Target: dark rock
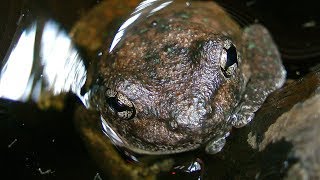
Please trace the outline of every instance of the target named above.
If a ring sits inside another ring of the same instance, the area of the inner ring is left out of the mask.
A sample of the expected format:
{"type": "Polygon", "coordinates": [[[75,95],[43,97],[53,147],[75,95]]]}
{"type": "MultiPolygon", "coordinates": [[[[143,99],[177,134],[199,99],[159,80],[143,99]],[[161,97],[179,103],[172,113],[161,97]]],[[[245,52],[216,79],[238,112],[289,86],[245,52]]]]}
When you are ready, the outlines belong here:
{"type": "Polygon", "coordinates": [[[272,124],[264,134],[264,138],[261,143],[258,144],[259,151],[263,151],[267,145],[276,143],[283,140],[292,144],[292,148],[288,155],[297,160],[288,171],[287,178],[290,179],[320,179],[320,173],[320,127],[320,94],[319,92],[314,95],[305,101],[297,103],[291,110],[281,115],[274,124],[272,124]]]}
{"type": "Polygon", "coordinates": [[[206,177],[232,177],[238,179],[249,178],[266,179],[281,179],[285,178],[290,179],[320,179],[320,143],[319,139],[320,135],[320,73],[320,68],[316,68],[315,71],[296,81],[287,84],[282,88],[270,95],[263,106],[257,113],[253,121],[244,128],[236,129],[232,132],[223,151],[217,154],[217,156],[207,158],[209,168],[213,169],[221,166],[224,167],[222,171],[208,173],[206,177]]]}

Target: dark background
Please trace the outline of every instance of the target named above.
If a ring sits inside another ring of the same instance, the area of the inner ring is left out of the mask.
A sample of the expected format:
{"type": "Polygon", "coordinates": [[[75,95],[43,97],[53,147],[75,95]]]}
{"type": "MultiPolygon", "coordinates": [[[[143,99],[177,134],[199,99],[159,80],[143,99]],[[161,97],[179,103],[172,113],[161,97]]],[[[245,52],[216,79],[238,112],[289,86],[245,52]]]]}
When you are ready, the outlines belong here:
{"type": "MultiPolygon", "coordinates": [[[[38,110],[34,104],[22,104],[0,100],[0,145],[1,143],[0,168],[1,173],[0,179],[93,179],[98,172],[99,174],[99,169],[91,159],[84,146],[71,121],[74,107],[74,99],[72,96],[70,101],[66,102],[68,108],[60,112],[53,110],[49,110],[45,112],[38,110]],[[50,170],[46,175],[41,174],[39,168],[43,171],[50,170]]],[[[239,21],[244,24],[258,21],[266,26],[272,34],[282,54],[284,64],[288,72],[289,78],[298,78],[309,72],[311,68],[320,62],[320,15],[316,0],[293,1],[261,0],[240,0],[236,1],[228,0],[219,0],[218,2],[227,9],[239,21]]],[[[71,0],[67,1],[47,0],[10,0],[2,0],[0,8],[0,59],[3,60],[17,27],[20,18],[24,18],[38,12],[44,12],[58,21],[67,29],[71,28],[75,21],[91,7],[98,3],[96,0],[71,0]]]]}

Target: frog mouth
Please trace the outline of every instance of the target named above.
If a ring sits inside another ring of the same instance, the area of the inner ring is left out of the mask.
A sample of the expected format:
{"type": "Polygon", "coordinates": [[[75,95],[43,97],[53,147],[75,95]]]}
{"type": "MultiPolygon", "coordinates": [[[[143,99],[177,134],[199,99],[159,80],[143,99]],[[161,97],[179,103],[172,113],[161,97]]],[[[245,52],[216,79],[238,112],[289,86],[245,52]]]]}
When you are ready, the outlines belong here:
{"type": "MultiPolygon", "coordinates": [[[[158,155],[172,154],[179,153],[196,149],[200,147],[202,145],[199,143],[186,143],[182,144],[178,147],[163,146],[162,148],[159,148],[160,146],[157,148],[152,147],[148,147],[148,145],[142,147],[134,143],[129,143],[118,135],[107,122],[103,116],[100,116],[102,128],[103,133],[108,137],[115,146],[129,150],[139,154],[158,155]]],[[[144,142],[148,144],[150,143],[144,142]]]]}

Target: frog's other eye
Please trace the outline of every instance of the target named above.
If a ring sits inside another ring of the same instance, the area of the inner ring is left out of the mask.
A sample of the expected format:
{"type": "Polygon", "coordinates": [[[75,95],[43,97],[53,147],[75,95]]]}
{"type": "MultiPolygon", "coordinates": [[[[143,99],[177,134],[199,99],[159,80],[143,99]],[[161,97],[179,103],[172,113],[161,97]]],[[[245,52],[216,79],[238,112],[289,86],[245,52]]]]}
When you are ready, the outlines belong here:
{"type": "Polygon", "coordinates": [[[135,108],[132,102],[125,97],[125,96],[110,89],[107,89],[106,94],[106,103],[108,107],[109,110],[120,118],[123,119],[128,120],[134,118],[136,111],[135,113],[135,108]]]}
{"type": "Polygon", "coordinates": [[[220,66],[224,76],[228,78],[232,76],[232,75],[235,71],[238,65],[238,59],[236,47],[234,46],[230,40],[226,40],[224,43],[224,47],[223,48],[220,62],[220,66]]]}

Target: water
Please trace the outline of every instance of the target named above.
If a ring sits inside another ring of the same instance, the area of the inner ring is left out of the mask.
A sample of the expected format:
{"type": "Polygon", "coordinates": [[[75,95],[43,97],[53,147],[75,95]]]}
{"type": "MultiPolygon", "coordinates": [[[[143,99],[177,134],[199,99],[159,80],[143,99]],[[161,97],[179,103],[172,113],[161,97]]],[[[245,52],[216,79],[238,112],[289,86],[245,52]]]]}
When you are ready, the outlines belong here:
{"type": "MultiPolygon", "coordinates": [[[[47,54],[45,50],[40,50],[22,58],[29,59],[36,56],[37,63],[26,63],[18,73],[19,74],[25,71],[24,80],[16,78],[15,82],[19,82],[20,88],[8,88],[11,84],[0,83],[0,92],[7,95],[6,98],[23,101],[28,103],[20,103],[3,100],[0,101],[1,109],[0,114],[1,142],[4,147],[0,150],[5,156],[4,166],[8,167],[4,175],[12,179],[64,179],[94,179],[102,171],[91,158],[79,137],[72,122],[72,114],[74,110],[74,102],[78,100],[73,96],[67,96],[63,110],[49,109],[42,112],[33,102],[26,102],[31,99],[37,101],[43,92],[59,93],[71,91],[83,98],[81,102],[86,104],[86,98],[80,89],[84,84],[83,78],[87,77],[86,64],[79,54],[78,49],[68,37],[67,33],[78,18],[90,8],[99,2],[95,1],[71,1],[62,4],[47,0],[39,2],[23,1],[10,1],[7,16],[2,16],[0,29],[5,29],[0,36],[0,41],[4,42],[1,46],[0,57],[7,62],[14,62],[14,58],[4,55],[9,51],[20,46],[21,39],[31,37],[36,38],[37,28],[44,29],[48,27],[55,30],[57,36],[67,41],[68,48],[64,48],[60,45],[56,46],[65,49],[70,49],[67,54],[74,52],[74,63],[70,65],[61,62],[60,66],[53,69],[64,69],[70,67],[66,73],[62,72],[52,74],[50,69],[40,68],[53,66],[46,64],[45,57],[52,57],[52,53],[47,54]],[[40,13],[40,21],[35,21],[39,17],[35,15],[40,13]],[[36,77],[33,80],[27,77],[36,77]],[[7,19],[2,17],[13,17],[7,19]],[[14,46],[9,47],[12,42],[14,46]]],[[[320,44],[318,36],[320,29],[320,21],[314,1],[305,1],[302,6],[299,2],[285,2],[258,0],[236,2],[227,0],[221,2],[242,25],[255,21],[262,22],[271,32],[280,48],[290,78],[298,78],[309,72],[309,68],[319,62],[320,44]]],[[[202,176],[206,168],[214,168],[211,173],[220,174],[220,177],[228,177],[225,173],[237,168],[233,165],[223,164],[210,164],[211,161],[223,162],[225,157],[208,157],[202,152],[195,152],[195,158],[189,161],[179,163],[167,174],[162,174],[161,177],[175,177],[196,179],[202,176]],[[228,171],[219,170],[224,169],[228,171]]],[[[110,50],[116,47],[119,42],[116,35],[110,46],[110,50]]],[[[29,48],[33,49],[34,43],[24,45],[23,50],[29,48]]],[[[60,38],[55,38],[48,44],[54,44],[60,38]]],[[[9,73],[8,77],[14,77],[17,71],[13,71],[13,75],[9,73]]],[[[40,37],[44,37],[49,30],[45,30],[40,37]]],[[[129,27],[118,30],[119,38],[121,31],[129,27]]],[[[53,56],[63,55],[60,51],[53,56]]],[[[140,13],[136,12],[132,17],[140,13]]],[[[241,158],[237,159],[241,163],[241,158]]]]}
{"type": "Polygon", "coordinates": [[[37,102],[41,100],[45,93],[55,96],[63,93],[72,92],[80,97],[87,106],[86,99],[88,95],[82,96],[80,92],[87,78],[87,73],[83,58],[82,58],[69,36],[54,20],[47,19],[36,18],[29,23],[21,27],[21,31],[18,30],[6,57],[3,59],[4,65],[0,72],[1,76],[0,83],[0,97],[22,102],[26,102],[30,100],[37,102]]]}
{"type": "Polygon", "coordinates": [[[73,89],[79,92],[85,72],[83,61],[79,60],[78,53],[66,32],[85,10],[91,7],[97,2],[79,1],[74,1],[67,4],[58,4],[54,1],[3,1],[1,6],[6,7],[1,18],[1,54],[2,63],[7,62],[7,68],[2,70],[3,76],[0,89],[2,96],[27,103],[21,103],[0,99],[1,135],[1,179],[94,179],[99,170],[88,154],[71,120],[74,106],[75,99],[71,97],[66,100],[63,110],[52,109],[40,110],[34,103],[25,101],[32,100],[37,101],[43,92],[48,90],[54,93],[73,89]],[[63,58],[54,59],[54,61],[61,60],[58,64],[53,65],[46,64],[58,56],[66,56],[63,58]],[[62,62],[67,56],[75,61],[62,62]],[[57,69],[64,70],[57,73],[51,73],[57,69]],[[24,60],[17,63],[19,58],[24,60]],[[19,86],[12,85],[13,81],[19,86]],[[77,76],[79,81],[75,83],[77,76]],[[6,82],[7,78],[13,78],[6,82]],[[70,9],[75,10],[70,13],[70,9]]]}
{"type": "Polygon", "coordinates": [[[228,9],[231,9],[241,16],[250,21],[256,21],[260,22],[269,29],[276,43],[279,47],[282,56],[283,62],[290,78],[298,78],[309,72],[309,68],[313,66],[319,62],[320,42],[319,38],[316,38],[320,31],[319,21],[320,23],[320,17],[314,0],[308,0],[303,2],[297,1],[281,1],[281,2],[274,0],[269,1],[263,0],[249,0],[236,3],[230,0],[217,0],[228,9]]]}

